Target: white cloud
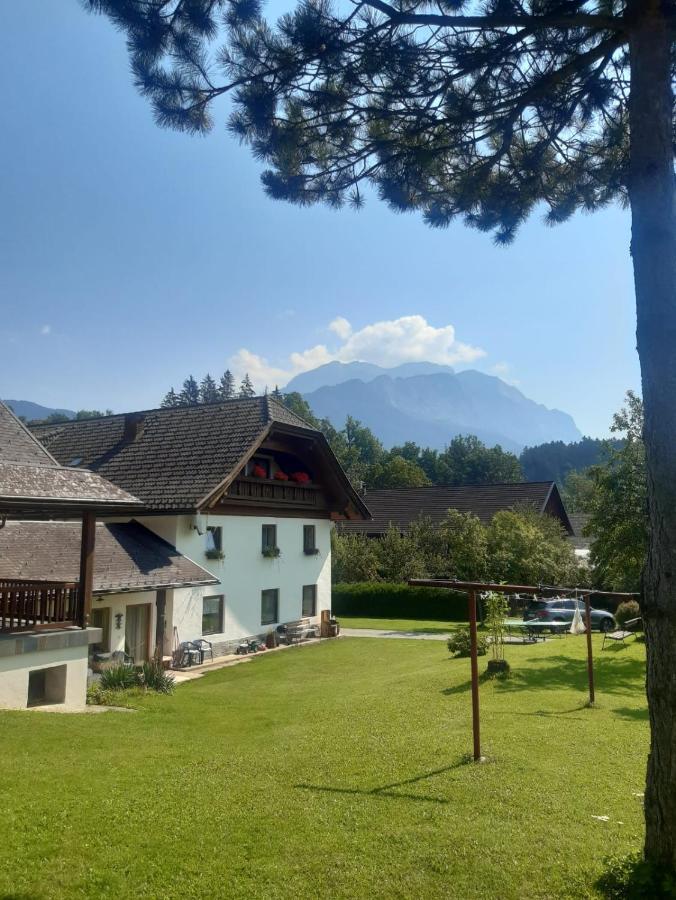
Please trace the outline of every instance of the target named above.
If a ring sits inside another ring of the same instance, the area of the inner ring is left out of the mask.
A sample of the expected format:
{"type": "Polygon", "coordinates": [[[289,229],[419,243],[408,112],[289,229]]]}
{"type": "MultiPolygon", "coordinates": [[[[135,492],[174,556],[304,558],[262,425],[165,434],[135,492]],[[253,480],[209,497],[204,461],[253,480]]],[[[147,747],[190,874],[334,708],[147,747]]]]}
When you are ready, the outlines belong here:
{"type": "Polygon", "coordinates": [[[329,325],[329,330],[336,334],[340,338],[343,340],[347,339],[352,333],[352,327],[349,321],[343,317],[338,316],[329,325]]]}
{"type": "Polygon", "coordinates": [[[230,366],[239,378],[247,371],[259,391],[265,386],[284,385],[294,376],[332,361],[348,362],[366,361],[390,368],[405,362],[426,361],[448,365],[472,363],[486,354],[482,349],[457,341],[452,324],[437,328],[430,324],[419,314],[392,320],[379,321],[354,332],[346,318],[338,317],[330,323],[329,328],[342,342],[333,350],[322,344],[290,354],[286,366],[274,366],[266,359],[245,348],[240,349],[230,361],[230,366]]]}
{"type": "Polygon", "coordinates": [[[50,324],[43,324],[40,330],[40,334],[46,336],[50,334],[52,329],[50,324]]]}

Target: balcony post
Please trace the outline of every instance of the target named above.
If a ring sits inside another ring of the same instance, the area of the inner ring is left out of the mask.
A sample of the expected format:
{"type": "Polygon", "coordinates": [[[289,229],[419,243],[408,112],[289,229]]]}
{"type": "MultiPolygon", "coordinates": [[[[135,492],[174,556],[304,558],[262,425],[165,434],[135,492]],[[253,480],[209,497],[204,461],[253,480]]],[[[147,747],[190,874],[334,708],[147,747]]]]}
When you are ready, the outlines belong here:
{"type": "Polygon", "coordinates": [[[96,521],[94,512],[83,512],[82,527],[79,582],[80,604],[80,623],[82,628],[88,627],[91,613],[93,580],[96,521]]]}

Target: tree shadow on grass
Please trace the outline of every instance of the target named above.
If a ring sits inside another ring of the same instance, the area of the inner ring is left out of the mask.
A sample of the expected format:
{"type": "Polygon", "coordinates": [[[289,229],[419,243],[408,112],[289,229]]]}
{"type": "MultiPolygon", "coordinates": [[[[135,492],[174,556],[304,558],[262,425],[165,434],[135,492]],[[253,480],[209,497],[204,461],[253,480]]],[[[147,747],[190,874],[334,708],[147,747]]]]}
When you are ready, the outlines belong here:
{"type": "Polygon", "coordinates": [[[329,786],[314,785],[305,783],[295,784],[296,789],[360,796],[369,797],[383,797],[393,799],[404,799],[442,804],[447,804],[451,801],[444,798],[400,792],[395,789],[417,783],[467,765],[464,759],[455,763],[411,778],[369,789],[329,786]]]}
{"type": "Polygon", "coordinates": [[[648,708],[638,708],[622,707],[613,709],[613,713],[621,717],[637,721],[649,721],[649,712],[648,708]]]}
{"type": "MultiPolygon", "coordinates": [[[[522,669],[513,664],[509,677],[502,679],[492,679],[496,689],[501,693],[510,693],[524,690],[535,691],[558,690],[569,689],[583,692],[587,690],[587,672],[586,659],[566,657],[562,654],[545,658],[539,657],[531,657],[524,661],[532,665],[522,669]]],[[[598,654],[594,660],[595,685],[598,692],[608,694],[624,694],[633,690],[643,691],[645,672],[645,664],[643,660],[623,656],[599,659],[598,654]]],[[[463,694],[471,689],[471,680],[442,690],[443,695],[463,694]]],[[[484,672],[479,678],[483,683],[488,680],[484,672]]]]}

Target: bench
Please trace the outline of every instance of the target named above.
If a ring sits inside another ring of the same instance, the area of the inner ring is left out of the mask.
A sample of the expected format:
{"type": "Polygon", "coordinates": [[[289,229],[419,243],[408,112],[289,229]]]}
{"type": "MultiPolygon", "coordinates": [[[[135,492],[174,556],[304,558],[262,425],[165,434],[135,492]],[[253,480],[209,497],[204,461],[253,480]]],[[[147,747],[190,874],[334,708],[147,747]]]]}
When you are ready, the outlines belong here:
{"type": "Polygon", "coordinates": [[[608,632],[604,633],[604,638],[602,647],[602,651],[605,647],[605,644],[607,640],[624,643],[627,637],[634,635],[635,636],[638,629],[638,626],[641,621],[641,616],[627,621],[626,620],[624,629],[619,629],[613,632],[608,632]]]}
{"type": "Polygon", "coordinates": [[[277,631],[280,637],[284,638],[288,644],[299,643],[300,641],[319,637],[320,632],[319,625],[312,622],[310,618],[301,618],[301,619],[278,626],[277,631]]]}

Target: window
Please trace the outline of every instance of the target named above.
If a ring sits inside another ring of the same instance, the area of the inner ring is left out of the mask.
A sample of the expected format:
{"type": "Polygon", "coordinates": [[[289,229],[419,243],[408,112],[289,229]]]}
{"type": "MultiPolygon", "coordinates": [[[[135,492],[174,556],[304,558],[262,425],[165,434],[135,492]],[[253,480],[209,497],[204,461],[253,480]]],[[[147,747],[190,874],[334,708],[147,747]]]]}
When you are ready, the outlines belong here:
{"type": "Polygon", "coordinates": [[[207,526],[206,535],[206,546],[205,553],[207,557],[215,559],[222,558],[223,554],[222,549],[222,527],[218,526],[207,526]]]}
{"type": "Polygon", "coordinates": [[[303,550],[306,555],[314,555],[318,553],[318,550],[316,546],[316,527],[313,525],[303,525],[303,550]]]}
{"type": "Polygon", "coordinates": [[[278,623],[279,595],[279,589],[268,589],[261,592],[261,625],[268,625],[278,623]]]}
{"type": "Polygon", "coordinates": [[[265,550],[274,550],[277,546],[277,529],[276,525],[266,525],[268,524],[262,526],[262,550],[265,554],[265,550]]]}
{"type": "Polygon", "coordinates": [[[212,634],[221,634],[224,630],[223,620],[224,606],[224,599],[223,595],[203,597],[202,632],[203,635],[212,634]]]}
{"type": "Polygon", "coordinates": [[[302,617],[314,617],[316,614],[316,608],[317,586],[313,584],[303,586],[302,591],[302,617]]]}

